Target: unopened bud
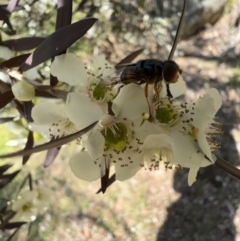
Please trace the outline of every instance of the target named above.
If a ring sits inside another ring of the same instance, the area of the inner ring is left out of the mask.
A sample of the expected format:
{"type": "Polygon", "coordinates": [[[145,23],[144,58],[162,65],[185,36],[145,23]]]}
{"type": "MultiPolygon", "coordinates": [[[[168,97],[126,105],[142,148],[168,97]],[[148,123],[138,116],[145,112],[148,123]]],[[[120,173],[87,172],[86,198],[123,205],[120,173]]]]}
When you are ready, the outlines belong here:
{"type": "Polygon", "coordinates": [[[32,100],[35,96],[35,90],[33,86],[27,82],[25,81],[20,81],[18,82],[12,86],[12,91],[16,99],[20,101],[28,101],[32,100]]]}

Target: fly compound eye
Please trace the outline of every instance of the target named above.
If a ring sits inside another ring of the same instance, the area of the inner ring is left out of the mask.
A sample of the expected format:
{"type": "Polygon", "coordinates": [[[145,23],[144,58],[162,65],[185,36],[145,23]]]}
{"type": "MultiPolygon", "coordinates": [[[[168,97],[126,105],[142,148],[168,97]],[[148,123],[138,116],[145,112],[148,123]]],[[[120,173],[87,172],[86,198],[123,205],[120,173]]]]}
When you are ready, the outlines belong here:
{"type": "Polygon", "coordinates": [[[163,79],[164,79],[166,83],[176,83],[178,81],[179,75],[182,71],[180,70],[178,65],[173,61],[167,61],[164,63],[163,70],[163,79]]]}

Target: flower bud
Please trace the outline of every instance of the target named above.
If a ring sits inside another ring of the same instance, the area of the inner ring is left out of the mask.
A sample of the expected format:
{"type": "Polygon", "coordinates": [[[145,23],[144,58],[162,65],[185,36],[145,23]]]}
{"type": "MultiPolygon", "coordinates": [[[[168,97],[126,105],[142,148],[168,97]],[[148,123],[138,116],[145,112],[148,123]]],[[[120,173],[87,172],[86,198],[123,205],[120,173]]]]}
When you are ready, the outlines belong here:
{"type": "Polygon", "coordinates": [[[25,81],[20,81],[18,82],[12,86],[12,91],[16,99],[20,101],[29,101],[33,99],[35,95],[35,90],[33,86],[27,82],[25,81]]]}

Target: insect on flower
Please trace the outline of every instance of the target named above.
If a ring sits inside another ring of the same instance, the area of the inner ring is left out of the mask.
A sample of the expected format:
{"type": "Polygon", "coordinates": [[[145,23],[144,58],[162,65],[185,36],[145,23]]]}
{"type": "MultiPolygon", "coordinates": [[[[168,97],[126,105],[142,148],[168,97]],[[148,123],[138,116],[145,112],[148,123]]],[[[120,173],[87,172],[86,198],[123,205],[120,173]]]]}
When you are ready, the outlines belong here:
{"type": "Polygon", "coordinates": [[[168,60],[164,61],[156,59],[149,59],[141,60],[133,64],[129,64],[125,65],[120,73],[120,80],[116,83],[121,83],[125,85],[131,83],[146,84],[145,89],[145,96],[148,97],[148,84],[154,84],[154,89],[157,96],[158,96],[159,91],[158,87],[160,83],[160,89],[161,87],[162,81],[165,81],[166,85],[167,92],[167,96],[171,98],[173,97],[169,88],[169,84],[177,82],[180,74],[183,72],[179,67],[178,64],[171,60],[174,54],[181,29],[182,23],[183,18],[185,10],[186,0],[184,0],[183,8],[177,30],[174,40],[172,48],[168,57],[168,60]]]}

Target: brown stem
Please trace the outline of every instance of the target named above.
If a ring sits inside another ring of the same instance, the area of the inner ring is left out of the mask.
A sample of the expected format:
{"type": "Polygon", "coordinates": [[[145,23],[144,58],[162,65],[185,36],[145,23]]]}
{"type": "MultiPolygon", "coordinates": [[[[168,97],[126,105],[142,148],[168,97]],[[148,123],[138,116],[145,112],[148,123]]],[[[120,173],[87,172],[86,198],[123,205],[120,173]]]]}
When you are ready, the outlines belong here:
{"type": "Polygon", "coordinates": [[[218,156],[217,157],[217,161],[216,159],[215,165],[217,166],[226,172],[239,179],[240,179],[240,171],[239,169],[228,162],[224,160],[218,156]]]}

